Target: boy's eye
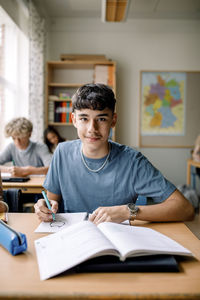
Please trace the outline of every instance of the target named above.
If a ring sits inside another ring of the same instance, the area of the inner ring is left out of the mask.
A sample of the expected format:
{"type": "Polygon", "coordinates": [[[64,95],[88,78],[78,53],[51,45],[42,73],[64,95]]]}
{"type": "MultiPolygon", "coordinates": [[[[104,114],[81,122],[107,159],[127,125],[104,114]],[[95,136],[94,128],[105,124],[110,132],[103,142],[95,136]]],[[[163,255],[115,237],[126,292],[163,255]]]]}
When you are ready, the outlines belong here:
{"type": "Polygon", "coordinates": [[[80,121],[84,121],[82,122],[87,121],[87,118],[83,117],[82,117],[81,116],[80,121]]]}
{"type": "Polygon", "coordinates": [[[101,122],[107,121],[106,120],[106,119],[102,117],[97,120],[101,122]]]}

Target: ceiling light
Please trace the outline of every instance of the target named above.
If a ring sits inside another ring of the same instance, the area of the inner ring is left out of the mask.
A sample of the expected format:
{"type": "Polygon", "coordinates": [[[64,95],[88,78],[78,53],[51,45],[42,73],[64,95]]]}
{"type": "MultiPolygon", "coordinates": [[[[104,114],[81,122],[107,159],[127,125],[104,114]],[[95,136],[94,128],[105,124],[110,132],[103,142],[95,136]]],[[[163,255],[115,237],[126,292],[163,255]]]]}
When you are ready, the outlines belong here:
{"type": "Polygon", "coordinates": [[[126,20],[128,10],[129,0],[102,0],[102,21],[105,22],[122,22],[126,20]]]}

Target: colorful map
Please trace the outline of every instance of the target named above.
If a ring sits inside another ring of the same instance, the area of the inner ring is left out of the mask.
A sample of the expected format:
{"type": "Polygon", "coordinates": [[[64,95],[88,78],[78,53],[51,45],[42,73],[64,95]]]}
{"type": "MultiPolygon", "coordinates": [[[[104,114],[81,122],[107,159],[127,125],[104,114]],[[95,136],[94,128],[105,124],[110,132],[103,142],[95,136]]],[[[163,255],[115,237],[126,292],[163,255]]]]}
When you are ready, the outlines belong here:
{"type": "Polygon", "coordinates": [[[185,95],[186,85],[186,73],[170,72],[142,72],[142,92],[141,129],[141,135],[184,135],[185,113],[185,105],[186,99],[185,95]]]}

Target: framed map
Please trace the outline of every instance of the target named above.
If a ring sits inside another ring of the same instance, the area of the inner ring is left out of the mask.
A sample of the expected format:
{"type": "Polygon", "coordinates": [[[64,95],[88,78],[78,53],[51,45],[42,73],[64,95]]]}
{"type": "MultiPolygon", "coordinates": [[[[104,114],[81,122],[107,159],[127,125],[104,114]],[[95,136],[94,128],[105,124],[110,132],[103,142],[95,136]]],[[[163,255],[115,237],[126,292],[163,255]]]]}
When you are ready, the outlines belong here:
{"type": "Polygon", "coordinates": [[[149,147],[192,147],[200,127],[199,118],[194,110],[195,105],[198,111],[200,111],[200,101],[197,99],[200,92],[200,72],[188,72],[152,71],[141,71],[140,102],[140,146],[149,147]],[[196,129],[192,132],[194,126],[189,124],[191,122],[196,122],[196,129]]]}

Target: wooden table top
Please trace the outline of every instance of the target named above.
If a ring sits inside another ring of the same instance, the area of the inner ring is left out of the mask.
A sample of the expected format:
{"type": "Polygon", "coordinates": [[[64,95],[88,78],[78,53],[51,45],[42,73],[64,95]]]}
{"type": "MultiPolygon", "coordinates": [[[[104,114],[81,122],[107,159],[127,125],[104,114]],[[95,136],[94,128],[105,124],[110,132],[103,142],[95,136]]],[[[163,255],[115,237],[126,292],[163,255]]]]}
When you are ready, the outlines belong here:
{"type": "Polygon", "coordinates": [[[200,241],[192,233],[183,222],[161,223],[147,223],[137,221],[135,224],[139,226],[146,226],[154,229],[170,237],[189,249],[194,254],[195,258],[184,258],[180,263],[180,272],[176,273],[141,273],[137,272],[133,273],[83,273],[70,275],[66,273],[44,281],[40,280],[38,267],[34,245],[34,240],[40,238],[46,234],[33,233],[39,223],[36,215],[32,213],[9,213],[9,223],[13,228],[26,234],[28,242],[28,250],[24,253],[14,257],[2,247],[0,245],[0,263],[1,267],[0,278],[0,299],[73,299],[174,299],[200,299],[200,241]]]}

